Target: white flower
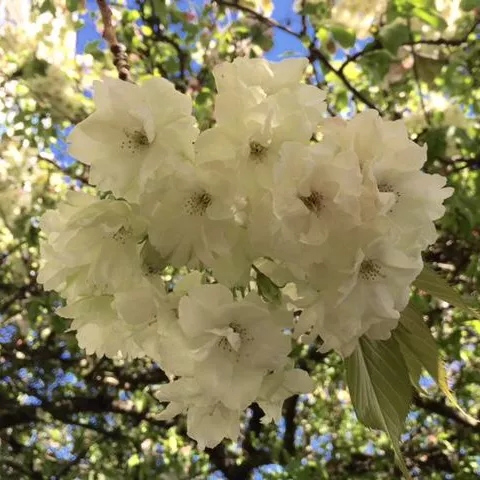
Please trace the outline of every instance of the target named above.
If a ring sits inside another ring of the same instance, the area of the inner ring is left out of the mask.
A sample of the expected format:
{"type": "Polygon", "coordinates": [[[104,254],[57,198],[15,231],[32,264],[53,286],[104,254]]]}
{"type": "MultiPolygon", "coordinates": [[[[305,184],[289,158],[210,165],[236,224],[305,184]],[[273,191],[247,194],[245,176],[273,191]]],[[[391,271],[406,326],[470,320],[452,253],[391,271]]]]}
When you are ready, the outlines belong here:
{"type": "Polygon", "coordinates": [[[267,96],[265,92],[259,87],[249,87],[237,80],[237,86],[233,89],[229,89],[222,93],[216,96],[215,101],[214,117],[216,121],[217,126],[231,126],[239,121],[243,121],[247,115],[259,105],[265,103],[267,96]]]}
{"type": "Polygon", "coordinates": [[[254,197],[260,188],[271,188],[274,165],[278,162],[280,150],[283,144],[288,141],[297,141],[307,144],[317,127],[317,120],[313,121],[301,103],[288,95],[282,96],[278,95],[260,103],[238,116],[232,117],[232,109],[229,102],[225,102],[225,110],[228,114],[229,122],[218,122],[216,127],[201,133],[196,145],[196,162],[201,163],[206,163],[217,160],[236,170],[237,181],[241,191],[248,197],[254,197]]]}
{"type": "MultiPolygon", "coordinates": [[[[92,167],[92,181],[118,198],[101,200],[83,193],[71,192],[57,210],[45,213],[40,223],[46,237],[41,246],[44,261],[37,278],[47,288],[61,292],[68,304],[57,313],[71,319],[81,347],[97,355],[136,357],[148,355],[174,380],[158,388],[157,399],[170,403],[160,418],[186,414],[188,435],[197,440],[199,448],[213,447],[226,438],[237,439],[243,410],[256,401],[265,412],[264,421],[280,420],[283,401],[291,395],[312,391],[313,381],[291,361],[292,338],[307,344],[319,343],[321,351],[335,350],[345,357],[352,353],[362,335],[377,340],[388,339],[409,299],[410,286],[423,267],[421,250],[436,238],[434,222],[444,213],[443,200],[451,194],[442,177],[421,172],[427,152],[410,140],[403,122],[382,120],[376,111],[364,111],[351,120],[323,119],[325,94],[320,89],[300,83],[307,59],[292,59],[276,64],[260,59],[239,59],[214,68],[219,93],[215,105],[216,126],[197,137],[189,100],[164,79],[150,79],[140,87],[111,79],[95,86],[96,112],[75,128],[70,137],[72,154],[92,167]],[[264,302],[260,296],[276,299],[273,303],[264,302]]],[[[338,13],[350,0],[335,5],[338,13]]]]}
{"type": "Polygon", "coordinates": [[[292,368],[292,365],[288,365],[285,369],[274,372],[264,377],[259,395],[256,401],[265,414],[262,419],[262,423],[267,423],[271,421],[280,422],[282,415],[282,407],[285,400],[295,394],[308,393],[312,391],[314,387],[314,383],[306,371],[292,368]]]}
{"type": "Polygon", "coordinates": [[[187,413],[187,434],[196,441],[201,451],[206,447],[213,448],[225,438],[237,439],[240,432],[240,419],[243,412],[239,410],[230,409],[220,402],[206,390],[202,389],[195,379],[191,377],[184,377],[167,384],[159,386],[155,394],[156,398],[161,401],[170,401],[169,405],[159,416],[163,419],[170,419],[181,413],[187,413]]]}
{"type": "Polygon", "coordinates": [[[408,302],[410,285],[424,266],[419,252],[405,252],[382,237],[363,246],[352,248],[350,253],[344,246],[336,257],[333,253],[330,260],[322,265],[312,266],[309,279],[312,284],[317,286],[321,296],[301,314],[300,320],[302,327],[297,334],[307,332],[303,340],[309,343],[318,335],[323,339],[322,351],[334,349],[346,356],[352,352],[359,337],[366,333],[374,324],[384,324],[371,330],[373,336],[387,338],[392,329],[396,327],[401,312],[408,302]],[[349,262],[351,268],[346,268],[349,262]]]}
{"type": "Polygon", "coordinates": [[[375,110],[367,110],[357,115],[351,120],[347,122],[335,119],[325,121],[322,127],[325,139],[331,142],[335,142],[340,149],[346,152],[354,152],[358,159],[363,177],[363,191],[360,199],[362,220],[369,224],[369,228],[379,229],[379,234],[388,234],[394,239],[403,238],[406,244],[412,247],[412,242],[422,249],[435,240],[437,235],[432,222],[442,216],[444,212],[443,200],[452,194],[453,189],[444,187],[446,180],[439,175],[430,175],[420,171],[426,160],[426,147],[421,147],[410,140],[403,121],[384,121],[375,110]]]}
{"type": "Polygon", "coordinates": [[[187,165],[179,166],[175,174],[166,179],[153,197],[153,201],[148,198],[144,201],[153,205],[149,229],[149,241],[170,264],[179,267],[186,265],[197,266],[202,262],[208,265],[215,259],[214,255],[219,256],[229,255],[231,247],[235,244],[240,233],[238,223],[235,218],[236,208],[235,174],[218,163],[212,162],[208,165],[196,168],[187,165]]]}
{"type": "MultiPolygon", "coordinates": [[[[403,121],[388,121],[381,118],[376,110],[365,110],[347,121],[338,118],[326,119],[322,125],[322,133],[328,141],[333,142],[346,151],[354,151],[358,158],[362,170],[382,157],[403,150],[412,143],[408,138],[408,134],[403,121]]],[[[401,159],[411,168],[419,169],[424,163],[416,156],[412,158],[408,157],[401,159]]]]}
{"type": "Polygon", "coordinates": [[[57,310],[58,315],[68,318],[73,318],[71,329],[77,331],[76,336],[80,347],[85,349],[87,354],[96,354],[100,356],[104,355],[108,357],[120,356],[134,358],[139,358],[145,355],[144,351],[136,341],[128,325],[119,318],[114,306],[114,297],[109,295],[81,298],[75,302],[57,310]]]}
{"type": "Polygon", "coordinates": [[[445,211],[443,201],[453,193],[453,188],[444,188],[447,179],[437,174],[429,175],[417,169],[409,169],[407,163],[402,159],[420,157],[425,161],[427,151],[413,144],[408,148],[391,156],[386,156],[374,163],[364,175],[369,175],[372,186],[380,192],[392,192],[395,197],[393,206],[376,219],[376,226],[387,230],[393,238],[405,237],[410,246],[414,244],[423,249],[436,240],[437,234],[433,221],[442,217],[445,211]]]}
{"type": "Polygon", "coordinates": [[[236,440],[239,436],[242,411],[229,408],[220,402],[207,404],[203,406],[197,404],[189,408],[187,422],[187,434],[197,441],[198,448],[202,450],[206,447],[212,448],[219,444],[224,438],[236,440]]]}
{"type": "Polygon", "coordinates": [[[191,101],[189,97],[174,90],[173,84],[162,78],[151,78],[139,86],[116,79],[107,78],[102,82],[94,82],[94,98],[97,110],[85,120],[75,127],[69,138],[71,155],[84,163],[91,165],[90,181],[104,191],[112,191],[116,196],[125,198],[130,201],[137,202],[147,180],[153,177],[160,178],[171,171],[173,162],[191,160],[193,156],[193,146],[197,133],[191,113],[192,109],[191,101]]]}
{"type": "Polygon", "coordinates": [[[292,243],[292,251],[289,256],[281,259],[288,260],[297,259],[298,263],[311,263],[312,256],[315,262],[320,262],[323,250],[319,248],[328,240],[331,232],[343,232],[344,235],[360,224],[360,197],[362,186],[362,178],[357,158],[348,152],[338,154],[333,147],[326,142],[308,146],[292,142],[284,145],[281,151],[281,161],[275,166],[273,192],[273,219],[280,222],[281,241],[292,243]]]}
{"type": "Polygon", "coordinates": [[[137,285],[128,290],[121,291],[114,294],[114,306],[120,319],[124,322],[125,328],[129,330],[135,338],[137,342],[147,354],[158,362],[157,340],[159,336],[158,332],[166,332],[176,320],[174,309],[174,304],[170,300],[160,279],[157,279],[156,284],[144,280],[137,285]]]}
{"type": "Polygon", "coordinates": [[[261,59],[240,59],[232,64],[223,64],[217,67],[216,74],[219,93],[216,98],[215,109],[216,127],[201,134],[196,144],[196,160],[199,164],[213,159],[225,162],[237,170],[242,191],[249,196],[255,193],[257,188],[271,185],[272,169],[278,158],[280,147],[285,141],[296,141],[308,144],[326,110],[325,93],[321,90],[310,85],[300,84],[301,72],[305,66],[305,59],[291,59],[278,64],[278,68],[261,59]]]}
{"type": "Polygon", "coordinates": [[[138,243],[146,233],[146,222],[127,202],[114,200],[101,200],[79,192],[69,192],[65,202],[59,205],[58,209],[46,212],[39,223],[47,238],[42,247],[44,266],[40,269],[38,280],[47,289],[54,289],[71,299],[81,295],[92,295],[105,294],[128,288],[136,282],[141,275],[138,251],[138,243]]]}
{"type": "Polygon", "coordinates": [[[304,71],[309,61],[305,58],[293,58],[285,59],[279,62],[270,62],[266,60],[258,58],[253,59],[241,57],[237,57],[232,63],[226,62],[222,63],[213,68],[213,72],[215,79],[217,89],[220,94],[226,91],[236,90],[240,84],[249,87],[259,87],[269,95],[277,92],[283,89],[296,86],[302,79],[304,71]]]}
{"type": "Polygon", "coordinates": [[[228,408],[241,409],[249,405],[255,398],[260,388],[263,376],[267,371],[277,369],[283,365],[290,350],[290,338],[282,332],[284,321],[282,317],[283,311],[277,313],[269,311],[267,304],[261,301],[257,295],[251,294],[239,301],[234,301],[231,292],[225,287],[219,284],[201,286],[194,289],[185,297],[181,299],[179,306],[179,323],[188,341],[195,358],[195,377],[201,386],[223,402],[228,408]]]}

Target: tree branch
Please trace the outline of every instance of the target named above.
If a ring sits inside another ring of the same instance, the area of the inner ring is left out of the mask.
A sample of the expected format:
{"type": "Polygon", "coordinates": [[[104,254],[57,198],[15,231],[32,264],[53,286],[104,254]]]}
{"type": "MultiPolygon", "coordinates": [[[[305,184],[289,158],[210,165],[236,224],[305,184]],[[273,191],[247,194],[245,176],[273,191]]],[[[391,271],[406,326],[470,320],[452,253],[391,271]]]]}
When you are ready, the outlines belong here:
{"type": "Polygon", "coordinates": [[[130,71],[130,67],[128,61],[128,57],[125,46],[118,41],[114,25],[113,24],[113,17],[112,12],[106,0],[96,0],[99,9],[101,14],[102,20],[104,26],[103,37],[108,44],[114,57],[114,64],[118,72],[118,76],[122,80],[134,83],[131,78],[130,71]]]}
{"type": "MultiPolygon", "coordinates": [[[[479,21],[475,21],[462,38],[448,39],[443,38],[433,39],[426,39],[414,40],[410,37],[408,41],[399,46],[429,45],[446,46],[460,46],[468,42],[468,38],[475,30],[479,24],[479,21]]],[[[351,55],[347,55],[346,59],[339,68],[339,72],[342,72],[351,63],[371,52],[383,49],[384,47],[378,37],[374,41],[368,44],[361,50],[351,55]]]]}
{"type": "Polygon", "coordinates": [[[480,432],[480,421],[474,421],[462,412],[449,406],[443,402],[421,396],[417,393],[415,393],[413,399],[414,404],[418,407],[425,409],[429,412],[437,414],[447,419],[452,420],[459,424],[469,428],[476,432],[480,432]]]}
{"type": "Polygon", "coordinates": [[[69,419],[66,419],[66,415],[82,413],[82,412],[99,413],[104,413],[108,412],[122,414],[132,418],[139,422],[144,420],[153,425],[165,427],[169,423],[158,420],[152,415],[138,411],[115,399],[102,395],[95,397],[75,397],[54,402],[43,401],[41,406],[23,405],[9,406],[7,411],[0,410],[0,430],[18,425],[24,424],[40,420],[43,411],[48,413],[58,420],[69,423],[69,419]]]}
{"type": "Polygon", "coordinates": [[[211,0],[221,6],[231,8],[241,11],[245,13],[254,18],[265,25],[272,28],[276,28],[284,32],[299,38],[301,37],[301,33],[294,32],[287,27],[272,19],[268,18],[252,9],[237,2],[230,1],[226,0],[211,0]]]}
{"type": "MultiPolygon", "coordinates": [[[[335,74],[344,84],[347,89],[359,100],[370,108],[378,111],[382,114],[377,106],[362,93],[355,88],[350,82],[342,70],[338,70],[332,65],[327,57],[312,43],[309,48],[309,61],[312,62],[318,60],[329,71],[335,74]]],[[[245,6],[225,0],[214,0],[218,5],[233,8],[245,12],[262,23],[272,28],[276,28],[302,41],[302,32],[296,32],[281,24],[274,20],[270,19],[255,11],[245,6]]]]}
{"type": "Polygon", "coordinates": [[[285,433],[283,439],[283,443],[284,449],[290,456],[294,456],[296,451],[295,443],[296,421],[295,422],[297,402],[299,397],[298,395],[294,395],[286,400],[283,407],[283,411],[285,420],[285,433]]]}
{"type": "Polygon", "coordinates": [[[378,111],[382,116],[382,113],[378,107],[368,98],[354,87],[345,75],[342,69],[338,69],[340,70],[335,69],[326,56],[317,48],[312,46],[309,51],[309,57],[310,62],[317,60],[328,70],[335,74],[342,82],[345,86],[353,95],[355,97],[370,108],[378,111]]]}

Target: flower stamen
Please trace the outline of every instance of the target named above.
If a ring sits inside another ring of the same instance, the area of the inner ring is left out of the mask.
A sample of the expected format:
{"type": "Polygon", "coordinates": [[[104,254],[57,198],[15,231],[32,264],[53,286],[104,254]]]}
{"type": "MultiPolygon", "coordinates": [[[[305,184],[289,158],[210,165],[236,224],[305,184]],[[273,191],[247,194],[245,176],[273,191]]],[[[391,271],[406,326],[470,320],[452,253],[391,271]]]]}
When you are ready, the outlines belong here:
{"type": "Polygon", "coordinates": [[[373,260],[369,259],[368,260],[364,260],[361,264],[359,271],[359,275],[363,280],[370,281],[376,280],[378,277],[385,278],[385,275],[381,273],[382,269],[380,265],[373,260]]]}
{"type": "Polygon", "coordinates": [[[138,130],[130,131],[124,128],[123,133],[124,131],[125,139],[121,143],[121,149],[127,151],[127,153],[134,154],[138,153],[138,151],[143,149],[150,144],[149,140],[146,134],[143,130],[138,130]]]}
{"type": "Polygon", "coordinates": [[[324,196],[318,192],[313,191],[309,196],[300,196],[298,197],[302,202],[308,210],[309,210],[313,213],[318,216],[324,208],[324,196]]]}
{"type": "Polygon", "coordinates": [[[249,145],[250,145],[250,159],[256,163],[262,163],[266,155],[267,149],[268,148],[258,142],[254,141],[251,141],[249,145]]]}
{"type": "Polygon", "coordinates": [[[196,216],[203,216],[208,208],[212,203],[212,199],[211,195],[204,191],[193,193],[186,201],[184,205],[185,212],[189,215],[196,216]]]}

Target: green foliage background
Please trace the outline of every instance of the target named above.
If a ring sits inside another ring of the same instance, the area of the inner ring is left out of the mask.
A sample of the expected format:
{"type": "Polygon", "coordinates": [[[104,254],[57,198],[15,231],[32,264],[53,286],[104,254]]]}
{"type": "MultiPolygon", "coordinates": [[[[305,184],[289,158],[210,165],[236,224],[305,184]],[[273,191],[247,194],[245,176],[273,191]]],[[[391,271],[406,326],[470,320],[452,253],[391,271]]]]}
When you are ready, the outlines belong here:
{"type": "MultiPolygon", "coordinates": [[[[88,44],[83,55],[75,58],[71,46],[72,34],[83,26],[81,1],[33,0],[30,24],[0,29],[0,479],[167,479],[222,478],[243,480],[250,478],[318,479],[400,479],[386,435],[364,428],[357,420],[350,403],[342,360],[336,355],[299,347],[295,353],[300,366],[310,371],[319,385],[313,394],[287,400],[281,425],[261,425],[259,408],[253,405],[244,419],[242,437],[238,443],[225,442],[216,448],[200,453],[186,436],[184,418],[169,423],[155,418],[163,408],[152,396],[152,387],[167,380],[163,372],[151,362],[87,357],[78,348],[66,321],[53,313],[60,300],[54,293],[44,292],[35,281],[39,263],[39,216],[58,202],[68,189],[86,189],[87,168],[77,163],[66,164],[65,132],[94,108],[88,94],[93,79],[116,74],[112,59],[100,40],[88,44]]],[[[298,29],[270,17],[270,1],[204,1],[188,11],[167,0],[137,0],[133,8],[112,2],[120,41],[128,48],[132,77],[139,82],[151,75],[161,75],[192,96],[200,129],[211,125],[215,89],[211,69],[217,63],[240,55],[261,56],[272,48],[276,30],[303,44],[311,61],[306,81],[328,90],[329,114],[347,116],[367,108],[377,108],[387,119],[405,118],[413,140],[428,145],[427,171],[444,174],[457,193],[448,202],[447,215],[437,224],[442,234],[424,256],[464,295],[475,295],[480,277],[480,166],[479,135],[480,83],[479,0],[461,0],[456,22],[449,24],[433,0],[390,0],[370,31],[371,43],[357,43],[359,31],[332,18],[329,2],[318,0],[296,1],[302,25],[298,29]]],[[[402,452],[414,478],[469,480],[480,476],[480,426],[447,403],[432,382],[424,376],[404,431],[402,452]]],[[[447,364],[450,383],[462,408],[478,418],[480,391],[480,321],[432,298],[419,289],[412,298],[439,344],[447,364]]],[[[85,13],[98,20],[98,12],[85,13]]]]}

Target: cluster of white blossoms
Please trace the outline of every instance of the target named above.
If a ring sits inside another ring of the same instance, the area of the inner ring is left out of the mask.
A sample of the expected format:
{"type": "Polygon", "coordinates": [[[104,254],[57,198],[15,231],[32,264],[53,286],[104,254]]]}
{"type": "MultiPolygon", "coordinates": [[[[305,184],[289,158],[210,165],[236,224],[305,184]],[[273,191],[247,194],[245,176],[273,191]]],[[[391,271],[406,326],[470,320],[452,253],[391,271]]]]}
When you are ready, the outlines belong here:
{"type": "Polygon", "coordinates": [[[216,446],[223,438],[237,438],[243,411],[255,401],[265,411],[265,421],[280,419],[283,400],[293,394],[310,392],[314,385],[306,372],[295,368],[289,355],[298,341],[349,356],[363,334],[375,340],[388,338],[409,298],[409,287],[422,268],[421,251],[437,238],[433,221],[444,214],[443,200],[451,194],[444,178],[419,171],[426,159],[426,150],[410,141],[402,121],[385,121],[374,111],[364,111],[348,121],[325,117],[325,93],[301,82],[307,59],[288,59],[279,63],[240,58],[214,68],[217,90],[214,127],[199,134],[193,117],[191,100],[162,78],[152,78],[139,86],[111,79],[95,84],[96,112],[75,127],[69,139],[71,155],[90,166],[90,181],[106,194],[101,199],[82,192],[70,192],[62,205],[42,217],[44,265],[38,275],[45,288],[58,291],[68,303],[57,313],[72,319],[80,345],[89,353],[153,358],[174,380],[158,388],[157,399],[170,403],[161,415],[167,419],[181,413],[187,414],[188,434],[197,441],[200,448],[216,446]]]}

